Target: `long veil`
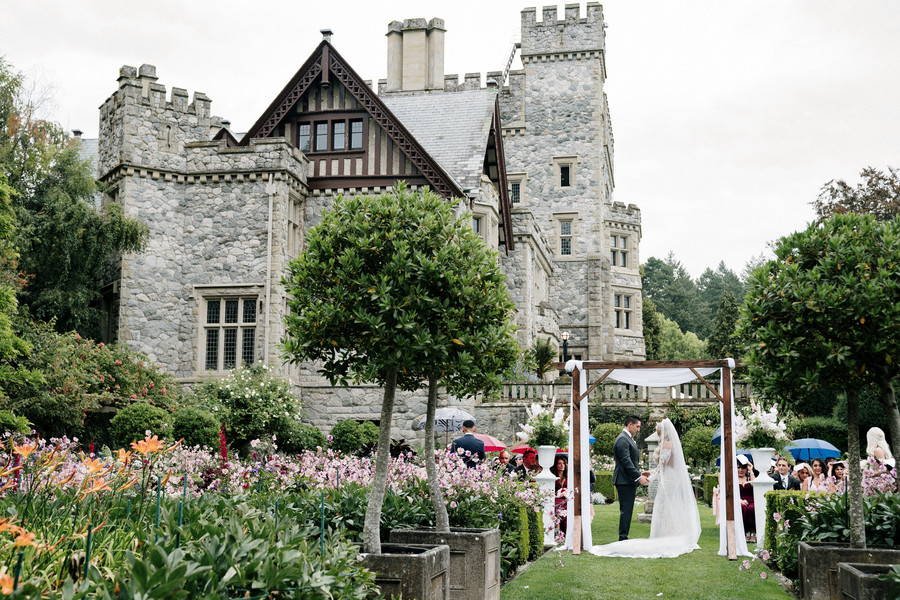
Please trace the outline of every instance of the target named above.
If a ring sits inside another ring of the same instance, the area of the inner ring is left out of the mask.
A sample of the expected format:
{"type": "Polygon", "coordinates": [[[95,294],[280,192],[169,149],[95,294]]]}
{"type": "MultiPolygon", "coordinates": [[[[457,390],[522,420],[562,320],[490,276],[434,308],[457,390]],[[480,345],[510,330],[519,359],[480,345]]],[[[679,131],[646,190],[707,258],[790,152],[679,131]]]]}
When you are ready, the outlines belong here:
{"type": "Polygon", "coordinates": [[[672,557],[687,553],[699,547],[697,543],[700,533],[699,513],[679,437],[670,419],[664,419],[658,426],[660,440],[658,465],[651,474],[651,484],[655,483],[656,491],[649,539],[631,539],[595,547],[590,552],[599,556],[650,558],[672,557]]]}

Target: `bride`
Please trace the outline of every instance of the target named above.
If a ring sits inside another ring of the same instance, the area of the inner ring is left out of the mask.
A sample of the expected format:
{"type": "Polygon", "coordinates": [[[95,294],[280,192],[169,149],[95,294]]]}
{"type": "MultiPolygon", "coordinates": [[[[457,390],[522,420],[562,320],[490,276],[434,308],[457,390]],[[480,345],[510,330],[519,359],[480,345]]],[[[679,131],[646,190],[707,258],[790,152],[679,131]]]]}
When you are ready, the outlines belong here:
{"type": "Polygon", "coordinates": [[[619,557],[652,558],[675,557],[699,548],[697,544],[700,534],[699,514],[679,438],[672,422],[666,418],[657,425],[656,430],[660,441],[656,452],[658,465],[650,474],[651,486],[656,485],[657,489],[653,508],[650,539],[631,539],[593,547],[590,552],[598,556],[619,557]]]}

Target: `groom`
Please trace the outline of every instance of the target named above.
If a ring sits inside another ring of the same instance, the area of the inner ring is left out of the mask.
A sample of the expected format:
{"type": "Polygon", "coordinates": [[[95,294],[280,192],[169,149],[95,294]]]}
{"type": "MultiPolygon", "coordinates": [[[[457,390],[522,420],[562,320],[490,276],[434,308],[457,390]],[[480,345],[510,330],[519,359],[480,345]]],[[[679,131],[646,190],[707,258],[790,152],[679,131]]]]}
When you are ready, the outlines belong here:
{"type": "Polygon", "coordinates": [[[649,481],[648,477],[638,469],[639,459],[639,453],[634,437],[640,430],[641,421],[636,415],[629,415],[624,422],[624,428],[615,441],[613,450],[615,459],[614,480],[620,506],[619,537],[620,541],[628,539],[635,498],[638,485],[647,485],[649,481]]]}

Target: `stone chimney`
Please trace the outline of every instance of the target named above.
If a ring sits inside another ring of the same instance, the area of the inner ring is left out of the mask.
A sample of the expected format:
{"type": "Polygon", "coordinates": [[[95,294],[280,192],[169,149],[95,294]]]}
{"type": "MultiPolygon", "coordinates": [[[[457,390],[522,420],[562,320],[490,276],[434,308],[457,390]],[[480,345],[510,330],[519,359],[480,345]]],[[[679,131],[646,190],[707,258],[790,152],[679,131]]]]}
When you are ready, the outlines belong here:
{"type": "Polygon", "coordinates": [[[388,51],[386,92],[438,90],[444,90],[444,39],[445,31],[443,19],[434,18],[429,21],[419,18],[391,22],[388,26],[388,51]]]}

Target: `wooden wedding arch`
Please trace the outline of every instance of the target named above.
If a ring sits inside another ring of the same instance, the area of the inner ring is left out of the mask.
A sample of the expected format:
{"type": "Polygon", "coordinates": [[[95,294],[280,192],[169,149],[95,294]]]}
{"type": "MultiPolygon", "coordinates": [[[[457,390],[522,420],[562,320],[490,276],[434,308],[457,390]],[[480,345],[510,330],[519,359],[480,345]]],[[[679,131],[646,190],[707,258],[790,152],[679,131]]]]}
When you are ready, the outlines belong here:
{"type": "MultiPolygon", "coordinates": [[[[580,482],[581,466],[581,401],[589,396],[591,392],[616,370],[683,369],[689,370],[722,404],[722,439],[724,474],[725,511],[726,547],[728,560],[737,560],[733,482],[734,474],[734,450],[732,442],[732,373],[735,363],[732,359],[716,360],[686,361],[583,361],[580,368],[572,368],[572,397],[571,414],[572,442],[570,450],[573,471],[580,482]],[[722,380],[721,393],[699,373],[697,369],[720,369],[722,380]],[[605,371],[584,393],[580,393],[582,371],[605,371]]],[[[582,484],[574,487],[573,513],[570,523],[572,534],[572,553],[579,554],[583,549],[582,528],[582,484]]],[[[573,360],[568,363],[554,363],[553,368],[566,371],[566,364],[572,365],[573,360]]]]}

